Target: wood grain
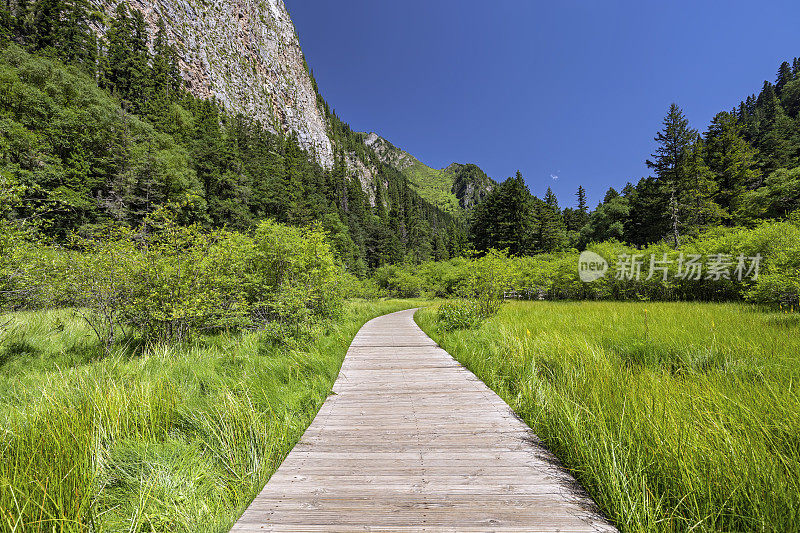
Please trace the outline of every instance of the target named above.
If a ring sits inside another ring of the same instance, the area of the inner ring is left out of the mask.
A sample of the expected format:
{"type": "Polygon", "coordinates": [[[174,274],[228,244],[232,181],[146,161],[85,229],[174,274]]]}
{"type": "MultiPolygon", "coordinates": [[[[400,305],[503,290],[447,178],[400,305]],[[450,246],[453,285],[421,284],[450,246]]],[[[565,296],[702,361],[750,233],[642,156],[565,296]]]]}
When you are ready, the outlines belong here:
{"type": "Polygon", "coordinates": [[[569,532],[616,531],[596,510],[592,501],[524,423],[494,393],[430,339],[414,324],[412,310],[383,316],[366,323],[352,343],[331,394],[300,441],[233,528],[232,532],[352,532],[356,531],[403,532],[569,532]]]}

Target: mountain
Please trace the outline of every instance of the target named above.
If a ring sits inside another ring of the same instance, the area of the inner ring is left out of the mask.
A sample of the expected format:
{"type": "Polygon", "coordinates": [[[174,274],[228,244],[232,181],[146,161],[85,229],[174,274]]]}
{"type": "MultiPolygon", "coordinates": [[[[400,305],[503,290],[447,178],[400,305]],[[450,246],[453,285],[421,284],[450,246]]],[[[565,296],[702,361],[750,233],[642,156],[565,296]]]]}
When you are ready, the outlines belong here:
{"type": "MultiPolygon", "coordinates": [[[[229,112],[243,114],[264,124],[275,133],[296,134],[299,146],[311,153],[324,168],[333,166],[333,147],[329,137],[326,113],[317,96],[316,85],[309,71],[293,24],[282,0],[263,0],[256,2],[245,0],[127,0],[127,5],[143,13],[151,44],[155,38],[160,20],[164,22],[167,38],[176,50],[181,75],[192,94],[199,98],[213,98],[229,112]]],[[[94,25],[95,32],[104,35],[120,1],[89,0],[100,13],[94,25]]]]}
{"type": "MultiPolygon", "coordinates": [[[[303,54],[297,34],[283,0],[245,1],[156,0],[152,2],[126,0],[127,4],[143,14],[151,44],[158,32],[159,22],[163,21],[168,41],[175,47],[181,76],[192,94],[199,98],[212,98],[230,113],[245,115],[264,124],[274,133],[296,135],[299,146],[310,153],[323,168],[332,169],[337,148],[331,134],[331,114],[320,94],[303,54]]],[[[474,165],[452,165],[445,169],[433,169],[374,134],[364,135],[364,144],[375,151],[380,161],[402,172],[419,196],[452,215],[476,205],[496,184],[474,165]]],[[[344,147],[339,147],[350,173],[358,177],[371,204],[375,205],[375,180],[379,170],[367,160],[344,147]]],[[[103,0],[90,0],[101,16],[95,17],[93,28],[100,36],[105,34],[120,2],[103,0]]]]}
{"type": "Polygon", "coordinates": [[[299,226],[322,224],[343,264],[358,276],[390,263],[448,258],[462,254],[467,248],[465,212],[495,186],[475,165],[455,165],[436,171],[378,137],[353,131],[321,96],[282,0],[220,2],[191,0],[125,0],[30,0],[0,7],[0,92],[9,96],[0,102],[0,113],[7,122],[0,148],[0,179],[5,187],[21,191],[13,205],[1,212],[20,224],[32,219],[47,237],[62,243],[74,232],[91,235],[117,225],[129,228],[147,227],[156,211],[182,223],[247,231],[264,218],[299,226]]]}
{"type": "Polygon", "coordinates": [[[444,169],[435,169],[426,165],[410,154],[396,147],[391,143],[374,133],[364,134],[364,143],[375,151],[381,161],[398,169],[405,175],[416,192],[434,205],[447,212],[454,214],[473,207],[495,188],[497,183],[486,175],[479,167],[473,164],[462,164],[454,163],[444,169]]]}

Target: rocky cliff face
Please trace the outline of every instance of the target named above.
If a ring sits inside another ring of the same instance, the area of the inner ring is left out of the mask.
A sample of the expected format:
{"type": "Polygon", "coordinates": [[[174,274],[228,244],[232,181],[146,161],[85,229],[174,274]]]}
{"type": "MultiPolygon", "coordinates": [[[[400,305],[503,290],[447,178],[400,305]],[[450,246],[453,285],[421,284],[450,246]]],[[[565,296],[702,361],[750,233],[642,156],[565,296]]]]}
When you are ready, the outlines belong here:
{"type": "MultiPolygon", "coordinates": [[[[175,45],[179,55],[181,72],[191,91],[198,97],[213,97],[230,112],[247,114],[259,120],[275,132],[296,133],[301,146],[313,154],[320,164],[328,168],[333,164],[333,148],[327,133],[326,116],[318,106],[316,93],[292,21],[282,0],[126,0],[130,6],[143,12],[153,38],[160,18],[164,21],[170,42],[175,45]]],[[[91,0],[97,9],[111,15],[119,4],[119,0],[91,0]]]]}

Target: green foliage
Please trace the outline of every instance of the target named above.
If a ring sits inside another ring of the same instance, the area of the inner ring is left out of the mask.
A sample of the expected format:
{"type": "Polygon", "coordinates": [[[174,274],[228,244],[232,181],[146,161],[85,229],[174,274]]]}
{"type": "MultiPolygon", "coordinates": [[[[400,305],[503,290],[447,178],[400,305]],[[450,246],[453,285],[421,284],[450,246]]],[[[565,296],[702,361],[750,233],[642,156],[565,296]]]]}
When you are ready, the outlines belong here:
{"type": "Polygon", "coordinates": [[[402,171],[407,176],[411,185],[418,194],[446,212],[459,215],[460,209],[459,200],[453,190],[455,181],[453,175],[444,170],[433,169],[419,162],[416,162],[402,171]]]}
{"type": "Polygon", "coordinates": [[[452,184],[451,191],[459,200],[459,205],[465,209],[470,209],[480,203],[497,185],[492,179],[488,177],[484,171],[474,164],[460,164],[454,163],[444,170],[452,176],[452,184]]]}
{"type": "Polygon", "coordinates": [[[508,179],[490,193],[470,214],[470,239],[475,248],[482,252],[491,249],[507,249],[513,255],[527,254],[533,252],[539,226],[535,217],[536,213],[532,197],[520,172],[517,172],[516,177],[508,179]]]}
{"type": "Polygon", "coordinates": [[[665,196],[669,198],[668,207],[668,212],[671,222],[671,238],[675,247],[679,247],[680,241],[681,209],[680,203],[682,194],[689,189],[686,182],[691,178],[689,171],[689,160],[693,145],[697,142],[698,133],[689,127],[689,123],[678,106],[672,103],[663,123],[664,127],[656,136],[655,140],[658,144],[656,151],[652,156],[654,161],[647,160],[647,165],[655,171],[659,185],[665,196]]]}
{"type": "Polygon", "coordinates": [[[489,317],[484,316],[478,302],[473,300],[457,300],[443,303],[438,308],[436,318],[437,326],[445,331],[450,331],[462,329],[470,329],[478,327],[484,319],[489,317]]]}
{"type": "Polygon", "coordinates": [[[504,292],[510,288],[511,274],[509,259],[505,252],[489,250],[486,254],[472,262],[463,283],[458,290],[460,295],[471,299],[476,302],[481,317],[487,317],[495,314],[503,302],[504,292]]]}
{"type": "MultiPolygon", "coordinates": [[[[425,263],[421,265],[397,265],[380,270],[374,278],[379,287],[390,294],[403,295],[410,286],[412,294],[442,297],[479,299],[486,298],[488,314],[505,293],[513,291],[516,297],[527,299],[572,300],[587,300],[734,301],[746,299],[755,303],[771,305],[793,305],[800,296],[797,285],[798,251],[797,244],[800,240],[800,224],[794,220],[789,222],[764,222],[753,228],[715,228],[685,242],[677,251],[663,241],[639,250],[615,239],[591,244],[586,248],[598,254],[610,263],[610,269],[602,279],[589,283],[580,281],[578,268],[579,254],[575,250],[531,256],[512,257],[493,251],[480,258],[425,263]],[[677,277],[681,255],[686,262],[693,254],[702,256],[703,275],[699,279],[677,277]],[[639,277],[618,276],[619,267],[618,260],[622,255],[637,256],[641,264],[639,277]],[[709,279],[708,267],[717,254],[727,259],[729,278],[709,279]],[[658,270],[650,277],[650,257],[662,262],[664,255],[669,263],[665,279],[662,271],[658,270]],[[758,279],[754,279],[755,272],[745,275],[751,264],[750,258],[761,256],[758,279]],[[746,262],[741,281],[736,273],[740,256],[744,256],[746,262]]],[[[611,198],[607,205],[619,199],[611,198]]]]}
{"type": "Polygon", "coordinates": [[[107,25],[101,53],[89,59],[72,52],[97,48],[63,45],[85,37],[95,39],[84,0],[36,0],[10,7],[6,26],[14,43],[0,42],[0,173],[21,186],[24,194],[13,210],[3,209],[3,216],[17,220],[38,220],[45,235],[64,244],[70,232],[90,233],[113,222],[135,229],[162,206],[173,204],[184,206],[177,219],[181,224],[249,231],[264,219],[304,226],[320,221],[335,237],[335,250],[350,272],[358,276],[383,264],[402,261],[407,255],[417,261],[445,258],[464,251],[464,232],[461,217],[445,213],[417,194],[403,173],[382,163],[364,144],[364,139],[333,115],[329,116],[330,136],[336,141],[335,168],[324,169],[299,147],[296,137],[270,134],[261,124],[245,116],[231,116],[211,101],[194,98],[185,90],[178,71],[176,50],[168,44],[164,21],[157,21],[158,30],[152,38],[142,13],[121,3],[107,25]],[[367,190],[347,169],[355,164],[375,169],[374,190],[367,190]]]}
{"type": "Polygon", "coordinates": [[[141,259],[129,233],[123,229],[111,229],[106,234],[88,238],[76,238],[75,246],[79,248],[79,253],[64,253],[56,256],[60,268],[34,286],[41,287],[48,286],[49,299],[68,298],[77,307],[77,311],[86,321],[96,336],[106,355],[110,354],[115,342],[117,329],[123,314],[128,310],[135,300],[136,285],[142,281],[138,263],[141,259]]]}
{"type": "MultiPolygon", "coordinates": [[[[182,226],[175,223],[172,215],[152,217],[136,232],[114,226],[88,236],[74,235],[70,249],[33,244],[18,232],[5,232],[0,240],[0,283],[4,302],[11,308],[72,305],[86,321],[108,354],[113,349],[120,327],[133,327],[147,341],[180,342],[199,332],[264,327],[278,328],[284,335],[302,336],[315,324],[336,318],[341,311],[345,278],[351,285],[361,283],[344,275],[323,231],[317,228],[300,229],[268,221],[261,223],[251,234],[223,230],[206,231],[200,225],[182,226]]],[[[369,294],[366,285],[354,290],[369,294]]]]}
{"type": "Polygon", "coordinates": [[[389,265],[381,267],[375,272],[373,277],[380,288],[387,291],[393,295],[403,295],[399,297],[420,297],[426,284],[426,280],[424,280],[413,263],[407,263],[402,265],[389,265]]]}
{"type": "Polygon", "coordinates": [[[754,223],[760,219],[769,218],[785,218],[790,214],[800,208],[800,167],[790,169],[778,169],[767,177],[763,186],[745,193],[742,196],[737,218],[746,223],[754,223]]]}

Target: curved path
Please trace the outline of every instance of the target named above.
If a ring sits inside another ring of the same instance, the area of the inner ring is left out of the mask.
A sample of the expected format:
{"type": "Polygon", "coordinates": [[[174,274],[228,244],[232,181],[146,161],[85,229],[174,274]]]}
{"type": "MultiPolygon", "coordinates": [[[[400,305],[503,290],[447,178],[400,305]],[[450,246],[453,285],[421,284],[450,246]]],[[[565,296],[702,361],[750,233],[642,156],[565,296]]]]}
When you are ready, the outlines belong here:
{"type": "Polygon", "coordinates": [[[576,482],[502,400],[421,331],[413,321],[414,309],[380,317],[367,323],[353,340],[331,395],[301,439],[231,531],[238,532],[279,532],[430,531],[466,533],[476,531],[511,532],[561,532],[616,531],[598,513],[576,482]]]}

